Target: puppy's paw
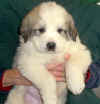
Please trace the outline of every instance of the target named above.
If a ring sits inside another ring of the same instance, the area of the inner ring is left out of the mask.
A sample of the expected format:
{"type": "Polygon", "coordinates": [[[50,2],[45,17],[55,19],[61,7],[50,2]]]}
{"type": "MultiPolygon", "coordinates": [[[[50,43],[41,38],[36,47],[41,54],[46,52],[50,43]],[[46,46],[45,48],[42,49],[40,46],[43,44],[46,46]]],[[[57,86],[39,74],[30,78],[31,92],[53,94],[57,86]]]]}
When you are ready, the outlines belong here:
{"type": "Polygon", "coordinates": [[[81,74],[81,76],[77,76],[72,78],[67,79],[68,88],[73,94],[78,95],[79,94],[84,90],[85,86],[84,78],[81,74]]]}
{"type": "Polygon", "coordinates": [[[84,89],[85,88],[85,84],[83,83],[77,84],[79,85],[71,84],[71,82],[68,86],[68,88],[73,94],[77,95],[81,93],[84,89]]]}

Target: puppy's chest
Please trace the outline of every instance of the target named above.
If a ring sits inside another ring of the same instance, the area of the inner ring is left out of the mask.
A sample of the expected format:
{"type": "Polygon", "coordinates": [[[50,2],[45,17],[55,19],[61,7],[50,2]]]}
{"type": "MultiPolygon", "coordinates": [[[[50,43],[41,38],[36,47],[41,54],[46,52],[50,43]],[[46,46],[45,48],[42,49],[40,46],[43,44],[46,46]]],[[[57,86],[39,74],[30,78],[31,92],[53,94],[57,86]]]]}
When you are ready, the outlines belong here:
{"type": "Polygon", "coordinates": [[[64,53],[59,53],[61,54],[46,54],[35,56],[36,57],[37,57],[38,62],[40,62],[41,64],[45,64],[54,63],[52,62],[56,63],[54,62],[59,63],[63,63],[64,61],[64,53]]]}

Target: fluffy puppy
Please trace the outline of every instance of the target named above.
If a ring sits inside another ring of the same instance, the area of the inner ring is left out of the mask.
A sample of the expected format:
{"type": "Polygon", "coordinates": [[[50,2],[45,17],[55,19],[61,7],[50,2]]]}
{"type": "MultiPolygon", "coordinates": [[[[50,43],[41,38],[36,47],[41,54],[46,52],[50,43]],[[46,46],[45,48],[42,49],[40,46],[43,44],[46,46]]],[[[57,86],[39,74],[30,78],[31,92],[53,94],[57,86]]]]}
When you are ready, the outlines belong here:
{"type": "MultiPolygon", "coordinates": [[[[21,28],[20,45],[17,50],[17,52],[15,58],[13,67],[17,67],[21,73],[21,74],[34,83],[39,90],[40,92],[41,97],[43,100],[43,104],[64,104],[66,100],[67,90],[68,89],[74,94],[80,94],[83,90],[85,87],[84,76],[91,62],[91,56],[89,51],[86,47],[86,46],[81,43],[77,35],[77,31],[75,27],[74,22],[71,15],[61,6],[57,4],[54,2],[47,2],[41,4],[28,13],[25,17],[22,22],[21,28]],[[47,71],[45,65],[52,62],[53,58],[54,60],[60,63],[64,62],[65,64],[65,72],[66,82],[56,82],[55,78],[47,71]],[[64,59],[64,57],[67,53],[71,56],[67,63],[64,59]]],[[[6,104],[25,104],[24,100],[24,96],[26,93],[26,87],[24,86],[15,86],[11,91],[6,102],[6,104]]]]}

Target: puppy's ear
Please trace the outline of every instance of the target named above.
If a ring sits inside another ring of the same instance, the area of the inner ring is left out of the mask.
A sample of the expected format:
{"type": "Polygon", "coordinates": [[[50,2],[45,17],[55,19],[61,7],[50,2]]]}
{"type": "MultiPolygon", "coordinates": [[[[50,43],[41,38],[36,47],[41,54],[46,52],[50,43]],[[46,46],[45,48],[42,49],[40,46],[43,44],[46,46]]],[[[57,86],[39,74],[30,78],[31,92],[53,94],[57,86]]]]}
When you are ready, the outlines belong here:
{"type": "Polygon", "coordinates": [[[76,38],[78,34],[77,30],[75,26],[73,18],[71,16],[69,23],[69,34],[72,40],[75,41],[76,41],[76,38]]]}
{"type": "Polygon", "coordinates": [[[24,42],[25,44],[27,42],[31,34],[31,29],[23,30],[22,26],[20,30],[20,35],[24,42]]]}
{"type": "Polygon", "coordinates": [[[26,41],[31,37],[32,33],[31,35],[32,31],[32,28],[33,30],[35,23],[36,25],[38,20],[39,22],[40,18],[39,14],[40,8],[40,6],[36,6],[38,7],[32,9],[24,18],[21,25],[20,32],[21,35],[24,40],[24,42],[28,42],[26,41]]]}
{"type": "Polygon", "coordinates": [[[25,44],[29,38],[31,34],[32,30],[30,27],[29,20],[30,19],[26,16],[23,20],[21,25],[20,28],[20,36],[23,40],[25,44]]]}

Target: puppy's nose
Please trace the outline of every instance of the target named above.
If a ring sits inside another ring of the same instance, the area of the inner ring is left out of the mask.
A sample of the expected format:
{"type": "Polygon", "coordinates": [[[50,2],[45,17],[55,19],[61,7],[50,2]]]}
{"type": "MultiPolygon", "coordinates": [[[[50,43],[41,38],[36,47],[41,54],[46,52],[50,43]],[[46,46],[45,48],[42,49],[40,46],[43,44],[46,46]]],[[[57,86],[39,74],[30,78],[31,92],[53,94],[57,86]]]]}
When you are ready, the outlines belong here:
{"type": "Polygon", "coordinates": [[[47,46],[48,51],[55,51],[56,45],[56,43],[54,42],[49,42],[48,41],[47,46]]]}

